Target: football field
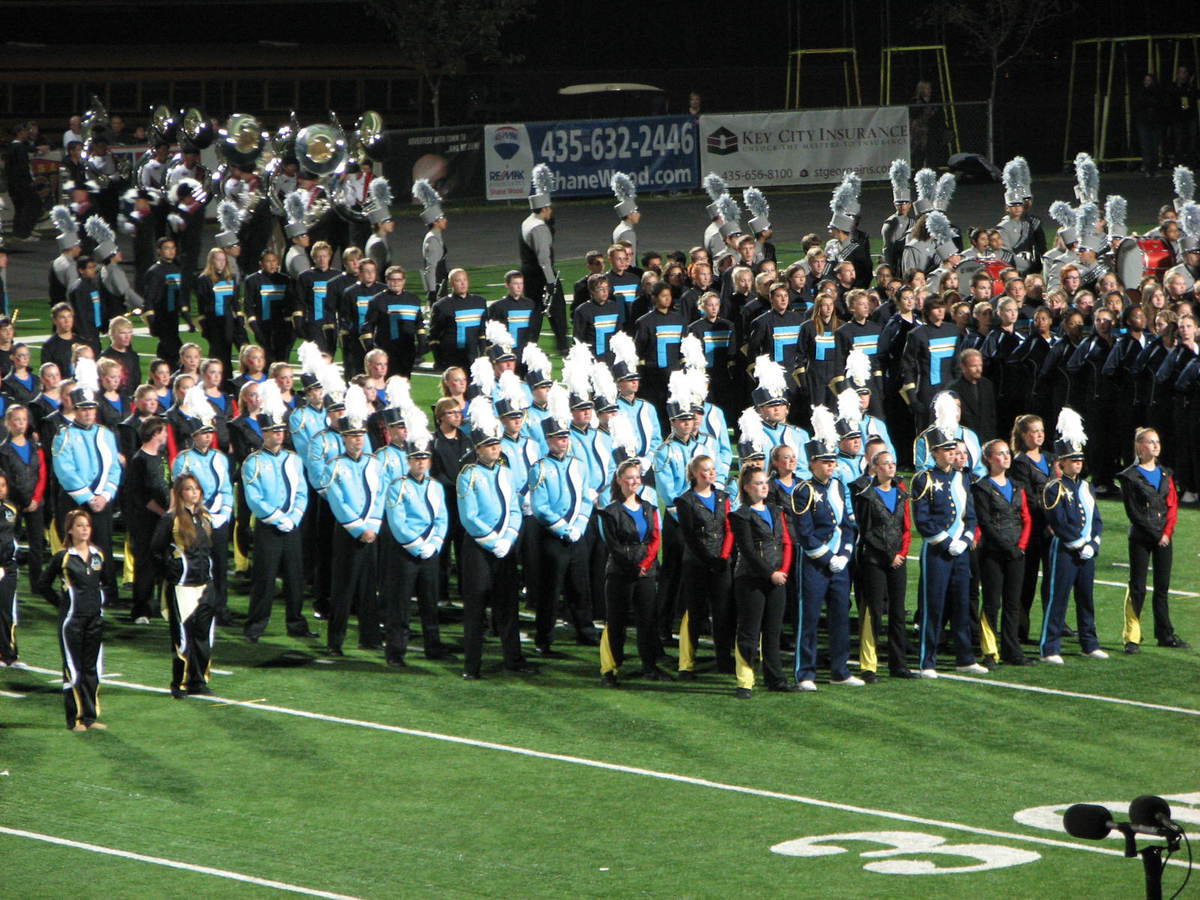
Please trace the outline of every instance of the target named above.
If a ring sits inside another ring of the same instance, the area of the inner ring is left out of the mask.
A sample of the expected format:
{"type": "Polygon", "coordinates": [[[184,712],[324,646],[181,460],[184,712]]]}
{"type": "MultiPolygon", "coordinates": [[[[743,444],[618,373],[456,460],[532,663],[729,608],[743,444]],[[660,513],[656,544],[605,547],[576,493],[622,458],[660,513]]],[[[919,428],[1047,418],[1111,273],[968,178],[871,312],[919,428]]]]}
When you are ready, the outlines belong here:
{"type": "MultiPolygon", "coordinates": [[[[758,694],[749,702],[734,700],[732,680],[702,665],[696,683],[646,683],[629,677],[617,691],[599,688],[596,651],[559,642],[569,656],[530,676],[503,673],[494,641],[485,648],[485,680],[464,683],[454,662],[428,662],[412,651],[406,670],[387,669],[377,652],[348,649],[346,659],[325,661],[313,642],[284,636],[279,614],[261,644],[249,645],[234,628],[221,630],[215,652],[214,697],[173,700],[166,689],[171,653],[164,621],[138,628],[110,615],[101,703],[110,731],[72,734],[63,725],[54,611],[23,591],[20,643],[28,669],[0,670],[0,852],[10,890],[20,896],[238,895],[280,890],[331,896],[617,895],[718,896],[741,890],[784,896],[1140,896],[1141,864],[1121,858],[1119,841],[1079,842],[1061,831],[1059,813],[1073,802],[1103,802],[1114,810],[1143,792],[1169,796],[1179,820],[1200,826],[1200,664],[1196,652],[1147,647],[1136,657],[1119,652],[1122,587],[1101,584],[1097,591],[1099,634],[1112,659],[1089,661],[1070,648],[1064,667],[1002,668],[988,676],[880,682],[858,690],[821,683],[813,695],[758,694]]],[[[1196,585],[1195,512],[1182,516],[1176,588],[1196,585]]],[[[1116,585],[1121,580],[1119,507],[1102,504],[1110,529],[1098,576],[1116,585]]],[[[1177,629],[1187,638],[1200,634],[1195,596],[1171,598],[1177,629]]],[[[1164,881],[1174,891],[1186,870],[1171,866],[1164,881]]]]}
{"type": "MultiPolygon", "coordinates": [[[[1147,604],[1145,649],[1132,657],[1121,652],[1126,522],[1119,502],[1101,501],[1106,531],[1097,569],[1097,628],[1109,661],[1087,660],[1066,640],[1064,666],[1002,667],[988,676],[957,676],[947,667],[938,681],[890,680],[857,689],[829,685],[823,667],[815,695],[757,693],[749,702],[734,699],[732,678],[713,671],[711,644],[702,647],[697,682],[645,683],[630,661],[620,690],[601,689],[596,648],[576,647],[564,628],[557,646],[568,655],[531,676],[504,673],[496,641],[485,644],[484,680],[464,683],[459,662],[424,660],[417,638],[406,669],[387,669],[380,653],[355,649],[353,632],[343,660],[320,655],[321,641],[286,637],[280,603],[266,636],[251,646],[236,628],[218,629],[211,697],[173,700],[168,692],[171,645],[163,619],[142,628],[125,623],[127,608],[109,612],[101,715],[111,730],[74,734],[64,728],[55,612],[21,581],[20,669],[0,669],[0,854],[7,897],[247,896],[281,892],[350,897],[533,896],[1044,897],[1138,897],[1142,891],[1141,864],[1122,857],[1120,840],[1081,841],[1062,832],[1061,811],[1074,802],[1102,802],[1123,818],[1124,803],[1145,792],[1169,797],[1177,821],[1200,830],[1200,651],[1156,648],[1147,604]]],[[[1200,647],[1200,511],[1180,512],[1171,605],[1178,634],[1200,647]]],[[[1182,852],[1163,874],[1168,897],[1187,873],[1182,852]]],[[[46,333],[46,315],[22,311],[22,334],[46,333]]],[[[434,397],[434,377],[417,376],[413,393],[425,408],[434,397]]],[[[443,637],[460,641],[459,609],[449,606],[443,637]]],[[[475,271],[477,285],[499,282],[501,270],[475,271]]],[[[908,608],[916,606],[916,563],[911,562],[908,608]]],[[[245,592],[234,592],[230,607],[245,612],[245,592]]],[[[1195,878],[1183,896],[1200,892],[1195,878]]]]}

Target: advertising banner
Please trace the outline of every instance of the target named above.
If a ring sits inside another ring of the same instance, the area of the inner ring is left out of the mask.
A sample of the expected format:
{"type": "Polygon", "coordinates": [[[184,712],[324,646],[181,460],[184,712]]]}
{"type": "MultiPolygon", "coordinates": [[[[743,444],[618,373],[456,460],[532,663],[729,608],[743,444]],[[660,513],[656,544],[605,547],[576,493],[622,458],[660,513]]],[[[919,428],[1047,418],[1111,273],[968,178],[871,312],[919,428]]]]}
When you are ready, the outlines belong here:
{"type": "Polygon", "coordinates": [[[478,126],[462,126],[453,128],[398,130],[385,131],[381,155],[383,167],[375,166],[375,175],[384,174],[388,177],[394,198],[401,204],[410,202],[413,181],[425,177],[445,200],[478,199],[484,196],[482,147],[482,128],[478,126]]]}
{"type": "Polygon", "coordinates": [[[699,184],[696,120],[685,116],[487,125],[484,129],[485,177],[488,200],[521,200],[528,196],[533,165],[547,163],[558,178],[555,193],[564,197],[609,194],[611,177],[616,171],[631,175],[641,193],[691,189],[699,184]]]}
{"type": "Polygon", "coordinates": [[[700,116],[701,171],[719,173],[731,186],[759,186],[826,183],[839,181],[844,170],[853,169],[864,180],[886,180],[891,160],[909,157],[909,127],[907,106],[836,109],[700,116]]]}

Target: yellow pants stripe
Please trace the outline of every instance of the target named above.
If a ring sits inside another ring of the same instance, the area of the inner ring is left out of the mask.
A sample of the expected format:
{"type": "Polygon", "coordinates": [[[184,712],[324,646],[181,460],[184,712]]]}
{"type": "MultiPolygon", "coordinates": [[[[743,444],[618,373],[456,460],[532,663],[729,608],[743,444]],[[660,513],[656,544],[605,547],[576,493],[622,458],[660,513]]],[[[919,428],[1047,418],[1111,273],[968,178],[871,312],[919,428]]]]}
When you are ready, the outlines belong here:
{"type": "Polygon", "coordinates": [[[1124,625],[1122,633],[1122,643],[1141,644],[1142,636],[1140,622],[1140,617],[1134,609],[1128,588],[1124,598],[1124,625]]]}
{"type": "Polygon", "coordinates": [[[611,672],[616,673],[619,668],[612,653],[609,638],[609,630],[606,625],[601,636],[599,648],[600,658],[600,669],[602,675],[611,672]]]}
{"type": "Polygon", "coordinates": [[[692,671],[694,667],[695,647],[692,640],[691,633],[689,612],[685,611],[681,620],[679,636],[679,658],[678,671],[692,671]]]}
{"type": "Polygon", "coordinates": [[[981,637],[980,641],[982,654],[986,656],[998,657],[998,645],[992,624],[986,611],[981,609],[980,621],[981,631],[981,637]]]}
{"type": "Polygon", "coordinates": [[[124,542],[123,551],[123,568],[122,579],[124,583],[133,583],[135,576],[135,563],[131,549],[130,541],[127,537],[124,542]]]}
{"type": "Polygon", "coordinates": [[[58,533],[58,528],[52,525],[46,529],[49,542],[51,555],[53,555],[63,548],[63,544],[58,533]]]}
{"type": "Polygon", "coordinates": [[[859,659],[861,671],[876,672],[878,667],[877,652],[874,630],[869,607],[864,605],[860,614],[861,621],[860,634],[860,648],[859,659]]]}
{"type": "Polygon", "coordinates": [[[739,648],[735,645],[734,651],[735,659],[735,676],[738,688],[754,689],[755,684],[755,670],[745,659],[742,655],[739,648]]]}

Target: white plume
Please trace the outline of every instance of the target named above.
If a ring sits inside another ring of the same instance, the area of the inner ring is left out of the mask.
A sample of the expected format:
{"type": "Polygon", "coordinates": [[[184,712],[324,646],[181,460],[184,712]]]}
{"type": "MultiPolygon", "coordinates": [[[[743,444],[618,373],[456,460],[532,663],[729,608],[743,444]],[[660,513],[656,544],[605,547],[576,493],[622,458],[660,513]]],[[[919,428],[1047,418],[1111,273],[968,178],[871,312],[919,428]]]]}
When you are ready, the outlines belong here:
{"type": "Polygon", "coordinates": [[[709,172],[703,180],[703,186],[711,202],[716,203],[723,194],[727,193],[728,189],[726,181],[716,174],[709,172]]]}
{"type": "Polygon", "coordinates": [[[99,244],[116,241],[116,236],[111,226],[100,215],[93,215],[88,217],[84,224],[84,228],[86,233],[95,243],[99,244]]]}
{"type": "Polygon", "coordinates": [[[428,427],[427,420],[423,418],[418,419],[412,418],[406,412],[405,419],[409,444],[424,451],[433,439],[428,427]]]}
{"type": "Polygon", "coordinates": [[[1059,438],[1075,447],[1083,447],[1087,442],[1088,438],[1084,431],[1084,424],[1080,414],[1069,407],[1064,407],[1060,412],[1056,426],[1059,438]]]}
{"type": "Polygon", "coordinates": [[[744,409],[737,422],[740,442],[749,442],[757,451],[765,453],[768,443],[763,426],[762,419],[755,407],[751,406],[744,409]]]}
{"type": "Polygon", "coordinates": [[[702,408],[704,404],[708,399],[709,391],[709,382],[706,370],[688,367],[683,370],[688,380],[693,406],[702,408]]]}
{"type": "Polygon", "coordinates": [[[813,430],[814,439],[825,445],[827,451],[835,450],[839,442],[836,426],[836,421],[832,412],[825,405],[817,405],[812,407],[811,423],[813,430]]]}
{"type": "Polygon", "coordinates": [[[305,374],[316,374],[324,364],[323,355],[318,345],[312,341],[304,341],[298,349],[298,356],[301,366],[301,372],[305,374]]]}
{"type": "Polygon", "coordinates": [[[181,412],[188,417],[200,420],[204,426],[209,426],[215,417],[215,409],[206,397],[203,386],[198,384],[186,390],[181,405],[181,412]]]}
{"type": "Polygon", "coordinates": [[[498,345],[509,351],[511,351],[515,343],[511,333],[506,325],[494,319],[490,319],[486,322],[484,335],[485,339],[489,344],[498,345]]]}
{"type": "Polygon", "coordinates": [[[562,371],[562,376],[570,394],[585,398],[590,397],[590,380],[593,357],[587,345],[575,339],[573,345],[563,362],[562,371]]]}
{"type": "Polygon", "coordinates": [[[1200,238],[1200,204],[1193,202],[1189,202],[1184,204],[1180,212],[1180,221],[1181,227],[1185,235],[1189,238],[1195,239],[1200,238]]]}
{"type": "Polygon", "coordinates": [[[961,416],[961,411],[957,400],[949,391],[941,391],[935,397],[933,403],[934,426],[945,435],[954,436],[957,432],[961,416]]]}
{"type": "Polygon", "coordinates": [[[614,363],[623,363],[631,373],[637,370],[639,360],[635,342],[631,336],[620,330],[611,337],[610,344],[614,357],[614,363]]]}
{"type": "Polygon", "coordinates": [[[374,177],[370,183],[368,188],[369,196],[369,201],[374,208],[379,209],[390,210],[393,201],[393,197],[388,180],[383,177],[374,177]]]}
{"type": "Polygon", "coordinates": [[[492,363],[486,356],[479,356],[470,364],[470,374],[471,384],[479,389],[480,393],[490,399],[495,386],[495,375],[492,363]]]}
{"type": "Polygon", "coordinates": [[[570,400],[567,389],[559,383],[551,384],[548,392],[547,405],[550,417],[554,419],[560,429],[570,428],[571,420],[570,400]]]}
{"type": "Polygon", "coordinates": [[[261,408],[260,412],[269,416],[277,422],[285,422],[287,418],[287,407],[283,399],[282,394],[274,379],[269,379],[260,385],[259,393],[261,408]]]}
{"type": "Polygon", "coordinates": [[[955,192],[956,186],[956,177],[951,173],[945,173],[937,180],[934,196],[934,204],[936,208],[943,211],[948,209],[955,192]]]}
{"type": "Polygon", "coordinates": [[[339,367],[331,362],[323,362],[316,374],[324,389],[327,396],[331,395],[339,399],[343,398],[347,390],[347,386],[339,367]]]}
{"type": "Polygon", "coordinates": [[[1088,153],[1079,153],[1074,162],[1076,178],[1076,190],[1077,196],[1081,203],[1099,203],[1099,169],[1088,153]]]}
{"type": "Polygon", "coordinates": [[[548,165],[542,163],[535,166],[532,172],[532,178],[534,189],[534,193],[549,194],[553,192],[555,185],[555,177],[548,165]]]}
{"type": "Polygon", "coordinates": [[[630,176],[624,173],[618,172],[613,174],[610,184],[613,192],[617,200],[623,202],[631,199],[635,199],[637,194],[636,186],[630,176]]]}
{"type": "Polygon", "coordinates": [[[771,396],[785,396],[787,391],[786,374],[783,368],[766,354],[762,354],[755,360],[754,371],[759,387],[769,392],[771,396]]]}
{"type": "Polygon", "coordinates": [[[894,192],[900,193],[906,190],[911,177],[911,167],[908,161],[903,159],[897,159],[892,161],[889,170],[889,178],[894,192]]]}
{"type": "Polygon", "coordinates": [[[683,409],[690,409],[692,405],[692,398],[691,385],[685,372],[681,370],[671,372],[668,382],[668,403],[677,405],[683,409]]]}
{"type": "Polygon", "coordinates": [[[429,207],[434,206],[440,203],[442,199],[427,179],[422,178],[415,181],[412,187],[412,193],[413,199],[424,207],[429,207]]]}
{"type": "Polygon", "coordinates": [[[345,415],[350,421],[353,427],[360,428],[364,427],[371,413],[371,409],[366,397],[365,391],[358,385],[351,385],[346,391],[344,400],[345,406],[345,415]]]}
{"type": "Polygon", "coordinates": [[[737,223],[740,218],[740,210],[737,204],[727,192],[718,199],[720,214],[727,224],[737,223]]]}
{"type": "Polygon", "coordinates": [[[528,371],[533,372],[538,372],[548,378],[551,374],[552,368],[549,358],[545,353],[536,343],[530,342],[525,347],[522,353],[522,361],[528,371]]]}
{"type": "Polygon", "coordinates": [[[1105,218],[1110,232],[1125,229],[1127,216],[1127,201],[1121,195],[1109,195],[1106,200],[1105,209],[1105,218]]]}
{"type": "Polygon", "coordinates": [[[386,380],[385,387],[388,408],[405,410],[413,405],[411,393],[411,385],[408,379],[399,375],[393,375],[386,380]]]}
{"type": "Polygon", "coordinates": [[[845,367],[845,375],[855,387],[867,387],[871,381],[871,366],[870,359],[860,347],[853,347],[848,355],[845,367]]]}
{"type": "Polygon", "coordinates": [[[1186,166],[1178,165],[1173,172],[1173,183],[1176,196],[1185,203],[1194,199],[1195,185],[1193,171],[1186,166]]]}
{"type": "Polygon", "coordinates": [[[88,357],[80,357],[76,362],[74,368],[74,379],[77,389],[90,390],[94,395],[99,389],[99,383],[98,372],[95,360],[88,357]]]}
{"type": "Polygon", "coordinates": [[[611,417],[607,425],[614,448],[622,448],[626,453],[627,457],[637,456],[638,443],[635,430],[631,422],[623,411],[619,411],[611,417]]]}
{"type": "Polygon", "coordinates": [[[929,168],[921,168],[916,174],[914,178],[917,196],[919,200],[933,202],[937,184],[937,176],[935,171],[929,168]]]}
{"type": "Polygon", "coordinates": [[[680,343],[680,351],[685,367],[696,369],[703,371],[707,369],[707,362],[704,352],[703,343],[696,335],[689,333],[684,336],[680,343]]]}
{"type": "Polygon", "coordinates": [[[223,200],[218,204],[217,211],[217,218],[221,230],[225,232],[236,232],[240,228],[241,222],[238,206],[234,203],[228,200],[223,200]]]}
{"type": "Polygon", "coordinates": [[[477,432],[489,438],[500,438],[503,433],[502,425],[496,416],[490,396],[477,396],[468,405],[467,414],[470,421],[473,435],[477,432]]]}
{"type": "Polygon", "coordinates": [[[934,210],[926,215],[926,228],[935,244],[940,245],[953,241],[953,232],[950,222],[945,214],[939,210],[934,210]]]}
{"type": "Polygon", "coordinates": [[[860,407],[858,393],[852,388],[846,388],[837,395],[837,418],[852,423],[856,428],[862,420],[862,413],[860,407]]]}
{"type": "Polygon", "coordinates": [[[77,233],[77,224],[68,207],[60,204],[53,207],[51,211],[51,219],[56,229],[60,235],[65,235],[71,233],[77,233]]]}
{"type": "Polygon", "coordinates": [[[529,404],[528,398],[524,389],[524,385],[520,378],[512,371],[503,371],[500,376],[498,382],[502,398],[507,401],[510,408],[515,411],[527,409],[529,404]]]}
{"type": "Polygon", "coordinates": [[[770,208],[766,198],[762,191],[754,187],[749,187],[743,190],[742,198],[745,206],[751,213],[753,217],[761,219],[769,219],[770,215],[770,208]]]}
{"type": "Polygon", "coordinates": [[[1052,219],[1058,224],[1060,229],[1069,229],[1074,227],[1075,223],[1075,213],[1071,206],[1066,202],[1061,200],[1057,200],[1052,203],[1049,209],[1049,213],[1052,219]]]}
{"type": "Polygon", "coordinates": [[[610,369],[604,362],[595,361],[591,370],[591,385],[594,396],[615,402],[618,396],[617,385],[610,369]]]}

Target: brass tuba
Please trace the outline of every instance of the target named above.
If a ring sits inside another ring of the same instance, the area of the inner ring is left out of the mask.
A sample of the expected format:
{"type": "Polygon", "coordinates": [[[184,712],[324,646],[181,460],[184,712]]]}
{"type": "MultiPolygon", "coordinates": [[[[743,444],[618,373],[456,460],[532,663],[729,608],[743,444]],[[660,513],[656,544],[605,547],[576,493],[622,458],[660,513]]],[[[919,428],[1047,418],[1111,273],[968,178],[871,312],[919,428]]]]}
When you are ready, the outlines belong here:
{"type": "Polygon", "coordinates": [[[106,108],[97,96],[93,94],[91,98],[91,105],[85,112],[81,121],[81,135],[83,139],[85,156],[90,150],[90,146],[95,139],[108,141],[110,120],[106,108]]]}
{"type": "Polygon", "coordinates": [[[353,157],[360,162],[377,159],[378,154],[382,148],[384,127],[382,117],[377,111],[367,110],[357,120],[354,131],[351,137],[351,152],[353,157]]]}
{"type": "Polygon", "coordinates": [[[218,149],[224,159],[231,165],[249,171],[254,171],[266,141],[266,136],[258,120],[252,115],[236,113],[229,117],[224,128],[220,129],[218,149]]]}
{"type": "Polygon", "coordinates": [[[160,104],[152,108],[150,116],[150,125],[149,129],[152,145],[155,141],[159,141],[170,144],[175,141],[178,131],[178,122],[175,114],[166,104],[160,104]]]}
{"type": "Polygon", "coordinates": [[[191,107],[183,111],[178,130],[181,144],[188,143],[198,151],[206,148],[211,145],[214,139],[214,134],[210,123],[206,116],[197,108],[191,107]]]}
{"type": "Polygon", "coordinates": [[[316,176],[322,177],[340,172],[345,166],[348,154],[345,134],[337,126],[324,124],[306,126],[296,135],[295,152],[302,169],[316,176]]]}

